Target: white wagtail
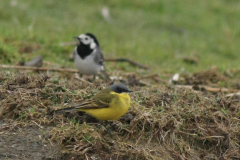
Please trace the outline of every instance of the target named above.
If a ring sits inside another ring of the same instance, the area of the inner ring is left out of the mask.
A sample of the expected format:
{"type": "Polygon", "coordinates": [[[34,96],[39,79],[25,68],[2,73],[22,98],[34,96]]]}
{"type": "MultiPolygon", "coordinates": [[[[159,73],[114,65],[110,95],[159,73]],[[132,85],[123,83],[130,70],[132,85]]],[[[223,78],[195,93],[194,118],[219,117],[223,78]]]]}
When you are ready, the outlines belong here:
{"type": "Polygon", "coordinates": [[[73,37],[78,40],[79,40],[80,43],[75,48],[73,52],[73,56],[75,65],[79,71],[81,77],[84,73],[84,75],[94,75],[94,80],[96,75],[101,71],[104,70],[104,57],[98,41],[94,35],[90,33],[85,33],[87,34],[81,34],[81,35],[77,37],[73,37]]]}

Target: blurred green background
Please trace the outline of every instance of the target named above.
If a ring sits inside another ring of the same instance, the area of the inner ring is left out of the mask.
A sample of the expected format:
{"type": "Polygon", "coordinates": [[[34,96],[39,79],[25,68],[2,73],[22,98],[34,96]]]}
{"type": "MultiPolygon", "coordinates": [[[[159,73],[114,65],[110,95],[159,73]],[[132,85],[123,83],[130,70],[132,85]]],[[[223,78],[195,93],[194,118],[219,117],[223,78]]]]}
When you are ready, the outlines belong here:
{"type": "Polygon", "coordinates": [[[73,41],[72,37],[88,32],[95,34],[99,41],[102,49],[106,58],[113,58],[117,57],[128,58],[149,66],[155,73],[168,72],[178,72],[184,69],[188,72],[205,70],[212,66],[216,66],[223,70],[235,68],[240,69],[240,61],[239,57],[240,47],[240,0],[203,0],[199,1],[185,0],[148,0],[100,0],[96,1],[92,0],[70,0],[66,1],[54,0],[43,0],[39,1],[27,0],[2,0],[0,3],[0,64],[14,64],[18,62],[22,59],[28,60],[38,55],[43,55],[44,60],[66,67],[73,68],[75,64],[68,60],[69,54],[71,54],[74,46],[59,46],[60,43],[73,41]],[[111,21],[107,21],[102,15],[102,11],[103,7],[108,7],[110,12],[111,21]],[[184,62],[182,57],[188,57],[193,58],[197,58],[198,64],[193,64],[184,62]],[[30,51],[25,49],[30,46],[30,51]]]}

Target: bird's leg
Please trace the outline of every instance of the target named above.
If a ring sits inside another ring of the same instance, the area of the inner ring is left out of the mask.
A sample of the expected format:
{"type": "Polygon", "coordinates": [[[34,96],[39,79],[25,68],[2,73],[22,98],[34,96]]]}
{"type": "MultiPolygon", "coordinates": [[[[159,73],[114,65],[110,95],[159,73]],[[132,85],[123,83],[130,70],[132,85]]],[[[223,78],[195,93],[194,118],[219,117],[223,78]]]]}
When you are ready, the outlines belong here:
{"type": "Polygon", "coordinates": [[[95,74],[91,80],[91,77],[87,78],[87,81],[91,83],[93,83],[95,81],[96,77],[96,76],[95,74]]]}

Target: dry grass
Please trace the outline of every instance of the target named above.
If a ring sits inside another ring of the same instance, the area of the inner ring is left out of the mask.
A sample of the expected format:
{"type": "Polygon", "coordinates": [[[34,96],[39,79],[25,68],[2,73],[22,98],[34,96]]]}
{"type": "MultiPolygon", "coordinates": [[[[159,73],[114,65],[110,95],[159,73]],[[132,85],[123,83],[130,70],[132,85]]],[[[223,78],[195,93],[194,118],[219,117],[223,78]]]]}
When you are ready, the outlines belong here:
{"type": "MultiPolygon", "coordinates": [[[[123,78],[122,82],[134,84],[136,85],[131,87],[135,92],[131,94],[132,104],[128,113],[117,121],[98,121],[87,115],[80,115],[76,112],[69,115],[57,115],[50,111],[70,104],[79,102],[92,96],[104,87],[109,85],[99,80],[91,84],[80,82],[71,75],[55,75],[35,74],[0,72],[0,139],[0,144],[5,144],[0,151],[0,158],[14,159],[18,156],[22,159],[32,159],[38,157],[45,159],[163,159],[240,159],[240,98],[236,96],[228,98],[222,93],[218,93],[202,92],[184,88],[177,88],[171,85],[164,84],[160,85],[153,81],[147,81],[152,86],[141,86],[140,80],[134,82],[132,77],[136,77],[136,75],[119,73],[123,78]],[[22,145],[20,149],[13,145],[20,142],[22,145]],[[10,139],[3,137],[10,137],[14,135],[18,135],[10,139]],[[26,136],[33,139],[26,139],[26,136]]],[[[229,87],[238,89],[237,83],[225,83],[228,82],[236,82],[235,78],[217,71],[210,70],[205,72],[184,76],[180,84],[204,84],[221,87],[229,87]]],[[[237,72],[230,72],[236,75],[237,72]]]]}

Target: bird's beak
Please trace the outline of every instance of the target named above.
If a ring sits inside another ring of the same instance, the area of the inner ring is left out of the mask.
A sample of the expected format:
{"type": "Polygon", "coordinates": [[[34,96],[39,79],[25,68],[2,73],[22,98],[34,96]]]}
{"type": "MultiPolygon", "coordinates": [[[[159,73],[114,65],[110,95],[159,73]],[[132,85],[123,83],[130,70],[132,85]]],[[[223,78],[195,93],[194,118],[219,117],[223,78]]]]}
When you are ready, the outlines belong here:
{"type": "Polygon", "coordinates": [[[128,90],[129,94],[130,93],[134,91],[128,90]]]}
{"type": "Polygon", "coordinates": [[[80,45],[80,41],[81,42],[79,37],[74,37],[72,38],[78,40],[78,44],[77,42],[76,45],[80,45]]]}
{"type": "Polygon", "coordinates": [[[79,37],[73,37],[73,39],[81,40],[80,39],[79,37]]]}

